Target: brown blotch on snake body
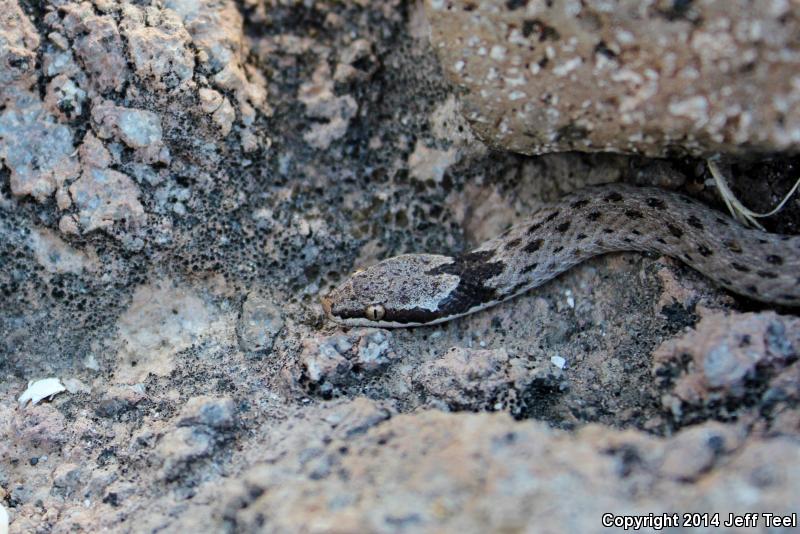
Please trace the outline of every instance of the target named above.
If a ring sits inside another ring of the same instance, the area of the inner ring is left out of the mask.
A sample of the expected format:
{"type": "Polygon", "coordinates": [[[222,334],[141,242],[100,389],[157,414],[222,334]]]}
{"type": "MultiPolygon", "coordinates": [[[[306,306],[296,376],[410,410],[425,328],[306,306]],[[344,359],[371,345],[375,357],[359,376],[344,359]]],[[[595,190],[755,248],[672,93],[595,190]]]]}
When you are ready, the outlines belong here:
{"type": "Polygon", "coordinates": [[[692,215],[687,220],[688,224],[689,224],[695,228],[702,230],[704,228],[702,224],[698,218],[696,216],[692,215]]]}
{"type": "Polygon", "coordinates": [[[507,250],[510,249],[515,248],[521,243],[522,239],[520,238],[516,238],[507,242],[504,246],[507,250]]]}
{"type": "Polygon", "coordinates": [[[635,210],[625,210],[625,215],[629,218],[635,219],[639,219],[643,218],[643,214],[639,211],[635,210]]]}
{"type": "Polygon", "coordinates": [[[713,253],[714,252],[704,245],[703,246],[702,244],[698,246],[698,252],[702,255],[706,257],[710,257],[713,253]]]}
{"type": "Polygon", "coordinates": [[[530,253],[537,251],[541,246],[543,244],[543,240],[541,239],[536,239],[527,244],[524,248],[524,251],[530,253]]]}
{"type": "Polygon", "coordinates": [[[673,224],[667,224],[667,227],[669,231],[674,237],[681,238],[683,235],[683,231],[673,224]]]}
{"type": "Polygon", "coordinates": [[[530,235],[536,232],[542,225],[542,223],[534,223],[528,228],[526,234],[530,235]]]}
{"type": "Polygon", "coordinates": [[[742,249],[738,242],[734,241],[729,241],[724,243],[724,244],[730,251],[735,253],[740,254],[742,253],[742,249]]]}

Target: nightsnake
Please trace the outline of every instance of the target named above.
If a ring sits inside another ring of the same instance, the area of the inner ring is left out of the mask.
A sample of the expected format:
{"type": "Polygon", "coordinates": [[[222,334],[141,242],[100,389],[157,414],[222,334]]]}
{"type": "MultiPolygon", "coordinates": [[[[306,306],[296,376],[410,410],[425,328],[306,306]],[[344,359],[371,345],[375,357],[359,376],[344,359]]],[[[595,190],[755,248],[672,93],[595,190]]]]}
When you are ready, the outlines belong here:
{"type": "Polygon", "coordinates": [[[584,189],[542,208],[531,218],[469,252],[454,257],[434,254],[406,254],[390,258],[353,274],[321,300],[325,313],[334,321],[352,326],[405,327],[435,324],[475,312],[516,296],[540,285],[580,262],[597,255],[617,251],[650,251],[677,258],[731,291],[763,302],[793,306],[800,306],[800,236],[777,235],[750,229],[688,197],[660,189],[614,184],[584,189]]]}

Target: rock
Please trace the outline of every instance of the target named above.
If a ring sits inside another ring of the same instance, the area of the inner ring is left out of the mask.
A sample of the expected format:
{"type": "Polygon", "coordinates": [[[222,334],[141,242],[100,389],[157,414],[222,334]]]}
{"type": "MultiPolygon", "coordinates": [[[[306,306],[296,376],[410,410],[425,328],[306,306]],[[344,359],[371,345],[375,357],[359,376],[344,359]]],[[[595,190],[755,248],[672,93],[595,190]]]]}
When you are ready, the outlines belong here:
{"type": "MultiPolygon", "coordinates": [[[[680,417],[684,410],[720,405],[750,396],[760,397],[770,376],[785,373],[790,376],[795,372],[789,366],[800,352],[800,322],[797,318],[781,316],[773,312],[733,314],[714,312],[704,315],[695,328],[679,338],[666,341],[654,352],[653,373],[662,386],[669,388],[669,394],[663,398],[664,407],[672,411],[674,416],[680,417]]],[[[786,379],[772,378],[774,384],[785,383],[786,379]]]]}
{"type": "Polygon", "coordinates": [[[80,168],[74,155],[72,131],[67,127],[57,123],[53,117],[46,113],[38,99],[31,94],[22,94],[0,113],[0,160],[11,170],[10,185],[13,194],[19,196],[30,195],[40,202],[48,198],[67,181],[76,177],[80,168]]]}
{"type": "Polygon", "coordinates": [[[320,341],[306,343],[301,358],[301,364],[304,369],[309,381],[314,384],[330,381],[339,382],[339,377],[348,375],[353,367],[345,355],[351,351],[353,344],[347,336],[339,335],[325,338],[320,341]]]}
{"type": "Polygon", "coordinates": [[[236,407],[234,401],[229,398],[218,398],[202,396],[200,397],[194,397],[185,404],[178,422],[178,426],[205,426],[217,430],[228,430],[236,427],[236,416],[235,418],[236,407]]]}
{"type": "Polygon", "coordinates": [[[223,137],[228,135],[232,128],[236,115],[234,108],[228,99],[225,97],[220,105],[212,115],[212,120],[220,127],[220,133],[223,137]]]}
{"type": "Polygon", "coordinates": [[[164,90],[185,90],[189,88],[194,72],[194,56],[190,48],[191,38],[178,15],[172,10],[143,9],[127,4],[124,8],[125,17],[120,26],[121,31],[127,40],[136,75],[155,91],[164,90]]]}
{"type": "Polygon", "coordinates": [[[213,330],[213,311],[197,295],[169,280],[165,280],[137,288],[129,307],[119,318],[120,345],[116,375],[118,382],[133,383],[145,378],[150,373],[160,376],[168,375],[175,365],[174,358],[177,353],[191,346],[198,338],[210,334],[213,330]]]}
{"type": "Polygon", "coordinates": [[[146,399],[146,396],[140,387],[134,386],[111,386],[105,393],[95,407],[95,412],[97,416],[108,419],[119,420],[128,412],[134,410],[139,403],[146,399]]]}
{"type": "Polygon", "coordinates": [[[57,466],[53,474],[53,485],[51,491],[52,494],[61,498],[67,499],[77,495],[81,488],[85,483],[85,475],[84,471],[80,466],[73,464],[65,463],[57,466]]]}
{"type": "MultiPolygon", "coordinates": [[[[465,532],[512,530],[560,531],[566,524],[580,532],[603,532],[599,519],[611,509],[616,514],[657,514],[705,506],[725,517],[742,506],[767,507],[789,514],[793,502],[787,490],[796,484],[793,471],[798,470],[790,460],[798,446],[786,438],[741,445],[716,439],[737,432],[722,425],[695,433],[695,438],[679,436],[663,439],[639,437],[633,432],[620,432],[593,426],[575,436],[555,431],[540,423],[512,423],[507,416],[483,414],[444,414],[432,410],[394,417],[370,428],[366,433],[335,439],[325,446],[296,452],[273,463],[260,465],[222,490],[227,518],[244,530],[256,529],[263,523],[277,530],[344,528],[349,531],[390,531],[402,528],[418,531],[465,532]],[[727,467],[710,463],[697,474],[699,481],[675,480],[654,469],[666,455],[692,454],[690,444],[707,438],[727,467]]],[[[294,432],[306,432],[302,426],[294,425],[294,432]]]]}
{"type": "Polygon", "coordinates": [[[465,115],[480,136],[494,146],[528,154],[570,150],[632,152],[661,157],[679,152],[701,156],[721,152],[740,154],[759,152],[797,151],[800,147],[800,79],[797,74],[799,45],[793,38],[800,30],[800,17],[787,1],[684,2],[652,1],[645,4],[632,0],[613,3],[470,1],[426,0],[425,5],[432,31],[432,41],[447,76],[464,92],[465,115]]]}
{"type": "Polygon", "coordinates": [[[222,103],[224,97],[217,91],[207,88],[200,88],[198,92],[202,110],[206,113],[212,113],[218,109],[222,103]]]}
{"type": "Polygon", "coordinates": [[[63,120],[67,120],[72,119],[81,115],[83,111],[83,105],[87,96],[86,92],[82,89],[70,78],[64,74],[59,74],[48,84],[47,93],[45,99],[45,106],[49,112],[63,120]]]}
{"type": "Polygon", "coordinates": [[[228,135],[233,127],[233,122],[236,118],[236,112],[228,99],[222,96],[219,92],[212,89],[201,88],[198,93],[200,97],[200,101],[203,111],[211,114],[211,118],[216,125],[220,127],[220,133],[224,136],[228,135]]]}
{"type": "Polygon", "coordinates": [[[672,446],[664,451],[664,455],[660,468],[661,473],[677,481],[695,481],[703,474],[711,470],[719,459],[736,450],[741,444],[743,435],[731,427],[719,424],[710,423],[700,426],[692,427],[678,434],[672,441],[672,446]]]}
{"type": "Polygon", "coordinates": [[[87,385],[80,380],[76,378],[67,378],[62,381],[67,391],[71,394],[81,393],[90,394],[92,390],[90,386],[87,385]]]}
{"type": "Polygon", "coordinates": [[[0,71],[0,102],[7,90],[13,87],[28,88],[34,83],[37,77],[36,70],[36,53],[41,41],[34,26],[17,3],[5,1],[2,5],[4,10],[0,16],[0,63],[3,67],[0,71]]]}
{"type": "Polygon", "coordinates": [[[352,330],[348,335],[321,336],[304,341],[297,368],[293,370],[292,378],[286,378],[296,385],[301,383],[327,397],[335,394],[343,387],[356,383],[368,376],[379,372],[393,362],[397,357],[391,347],[391,334],[385,330],[367,329],[352,330]]]}
{"type": "Polygon", "coordinates": [[[379,59],[373,54],[372,45],[367,39],[357,39],[339,52],[339,63],[337,63],[333,77],[336,82],[364,81],[370,78],[377,70],[379,66],[379,59]]]}
{"type": "Polygon", "coordinates": [[[439,400],[452,410],[489,411],[498,411],[507,410],[516,416],[522,413],[528,408],[527,403],[535,384],[544,378],[525,358],[511,357],[505,349],[490,350],[470,349],[459,347],[452,347],[443,356],[424,365],[415,373],[414,380],[416,386],[430,398],[439,400]]]}
{"type": "Polygon", "coordinates": [[[334,141],[344,136],[347,131],[350,121],[356,114],[358,107],[354,98],[350,95],[338,96],[334,93],[334,82],[331,76],[330,68],[327,63],[322,63],[315,69],[312,81],[301,85],[297,98],[305,105],[307,116],[317,119],[321,119],[325,121],[313,125],[312,129],[304,134],[304,139],[312,146],[318,149],[324,150],[334,141]]]}
{"type": "Polygon", "coordinates": [[[84,232],[89,232],[99,229],[108,229],[113,226],[115,222],[124,222],[127,228],[133,228],[144,223],[146,216],[142,205],[139,200],[140,190],[128,176],[120,172],[110,169],[93,168],[85,171],[69,188],[70,195],[78,210],[78,221],[84,232]]]}
{"type": "Polygon", "coordinates": [[[96,90],[103,92],[111,90],[120,91],[130,75],[124,50],[124,46],[115,19],[109,14],[97,15],[89,3],[70,3],[59,8],[64,11],[63,26],[67,37],[73,40],[73,49],[78,59],[88,73],[96,90]]]}
{"type": "Polygon", "coordinates": [[[240,347],[246,351],[271,351],[276,338],[284,326],[281,309],[271,301],[252,291],[243,303],[240,318],[237,324],[237,333],[240,347]]]}
{"type": "Polygon", "coordinates": [[[95,271],[98,267],[98,259],[95,252],[91,249],[84,251],[73,248],[61,239],[56,233],[44,228],[35,228],[30,231],[30,245],[38,262],[48,271],[52,273],[67,273],[78,274],[84,271],[95,271]]]}
{"type": "Polygon", "coordinates": [[[169,431],[160,439],[156,448],[156,458],[161,461],[161,476],[169,481],[188,475],[192,465],[213,455],[224,442],[229,439],[236,426],[235,406],[231,398],[193,397],[188,401],[177,421],[177,428],[169,431]]]}
{"type": "Polygon", "coordinates": [[[334,408],[332,412],[325,416],[325,421],[333,427],[333,434],[341,439],[349,439],[364,433],[392,417],[392,411],[365,398],[358,398],[334,408]]]}
{"type": "Polygon", "coordinates": [[[0,411],[3,423],[0,427],[1,442],[7,447],[13,447],[14,449],[4,449],[0,446],[0,457],[5,457],[6,461],[10,461],[11,450],[16,450],[14,456],[18,458],[20,453],[26,456],[52,454],[59,451],[67,439],[65,432],[67,424],[63,415],[51,404],[40,404],[21,411],[0,411]]]}
{"type": "MultiPolygon", "coordinates": [[[[191,37],[193,46],[197,51],[197,58],[200,68],[209,70],[214,73],[211,81],[216,88],[234,94],[242,122],[247,129],[255,120],[258,112],[269,115],[273,112],[267,102],[267,84],[265,78],[258,71],[246,68],[245,52],[246,48],[242,16],[234,2],[219,2],[212,0],[193,1],[181,0],[168,0],[164,6],[176,12],[191,37]]],[[[225,117],[217,116],[217,122],[225,122],[230,115],[228,112],[225,117]]]]}
{"type": "Polygon", "coordinates": [[[169,152],[163,144],[162,137],[162,130],[159,116],[150,111],[120,107],[106,102],[97,102],[92,104],[92,117],[97,127],[98,136],[103,139],[117,137],[131,148],[141,150],[144,161],[170,163],[169,152]]]}
{"type": "Polygon", "coordinates": [[[441,182],[445,173],[452,165],[458,161],[457,151],[452,148],[445,150],[432,149],[427,147],[420,141],[418,141],[408,161],[410,175],[414,178],[421,181],[430,180],[437,182],[441,182]]]}
{"type": "Polygon", "coordinates": [[[388,333],[383,330],[376,330],[365,332],[358,340],[355,362],[359,369],[369,373],[378,371],[385,366],[388,365],[395,356],[391,351],[391,339],[388,333]]]}
{"type": "Polygon", "coordinates": [[[212,454],[214,443],[213,437],[204,428],[186,427],[180,427],[166,434],[159,442],[155,452],[155,460],[161,463],[160,477],[170,481],[179,478],[192,463],[208,457],[212,454]]]}

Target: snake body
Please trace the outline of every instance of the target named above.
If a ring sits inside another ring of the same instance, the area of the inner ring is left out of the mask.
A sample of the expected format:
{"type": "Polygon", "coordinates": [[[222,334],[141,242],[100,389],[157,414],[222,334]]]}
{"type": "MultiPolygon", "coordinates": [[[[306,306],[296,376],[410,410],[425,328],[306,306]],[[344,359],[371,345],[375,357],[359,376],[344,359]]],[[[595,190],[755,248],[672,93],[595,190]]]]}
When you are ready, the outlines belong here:
{"type": "Polygon", "coordinates": [[[614,184],[581,190],[539,210],[531,218],[469,252],[454,257],[434,254],[406,254],[384,260],[364,270],[355,272],[321,301],[331,320],[348,325],[386,327],[406,327],[435,324],[481,310],[537,287],[573,266],[596,255],[619,251],[651,251],[677,258],[731,291],[760,301],[791,306],[800,306],[800,236],[776,235],[746,228],[728,217],[686,196],[660,189],[614,184]]]}

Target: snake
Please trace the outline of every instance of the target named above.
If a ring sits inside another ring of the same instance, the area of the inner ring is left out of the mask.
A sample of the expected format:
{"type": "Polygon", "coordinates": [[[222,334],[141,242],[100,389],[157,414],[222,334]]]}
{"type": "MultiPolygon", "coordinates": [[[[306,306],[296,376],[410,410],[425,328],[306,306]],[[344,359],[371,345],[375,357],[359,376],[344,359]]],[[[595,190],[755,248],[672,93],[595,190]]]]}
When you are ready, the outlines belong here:
{"type": "Polygon", "coordinates": [[[745,227],[726,215],[682,194],[653,187],[640,187],[618,183],[585,188],[544,206],[527,219],[470,251],[456,255],[417,253],[394,256],[353,273],[321,299],[323,310],[331,320],[344,325],[386,328],[412,327],[437,324],[479,311],[515,297],[543,284],[579,263],[601,254],[625,251],[654,252],[680,260],[728,290],[752,299],[775,305],[800,306],[800,236],[774,234],[745,227]]]}

